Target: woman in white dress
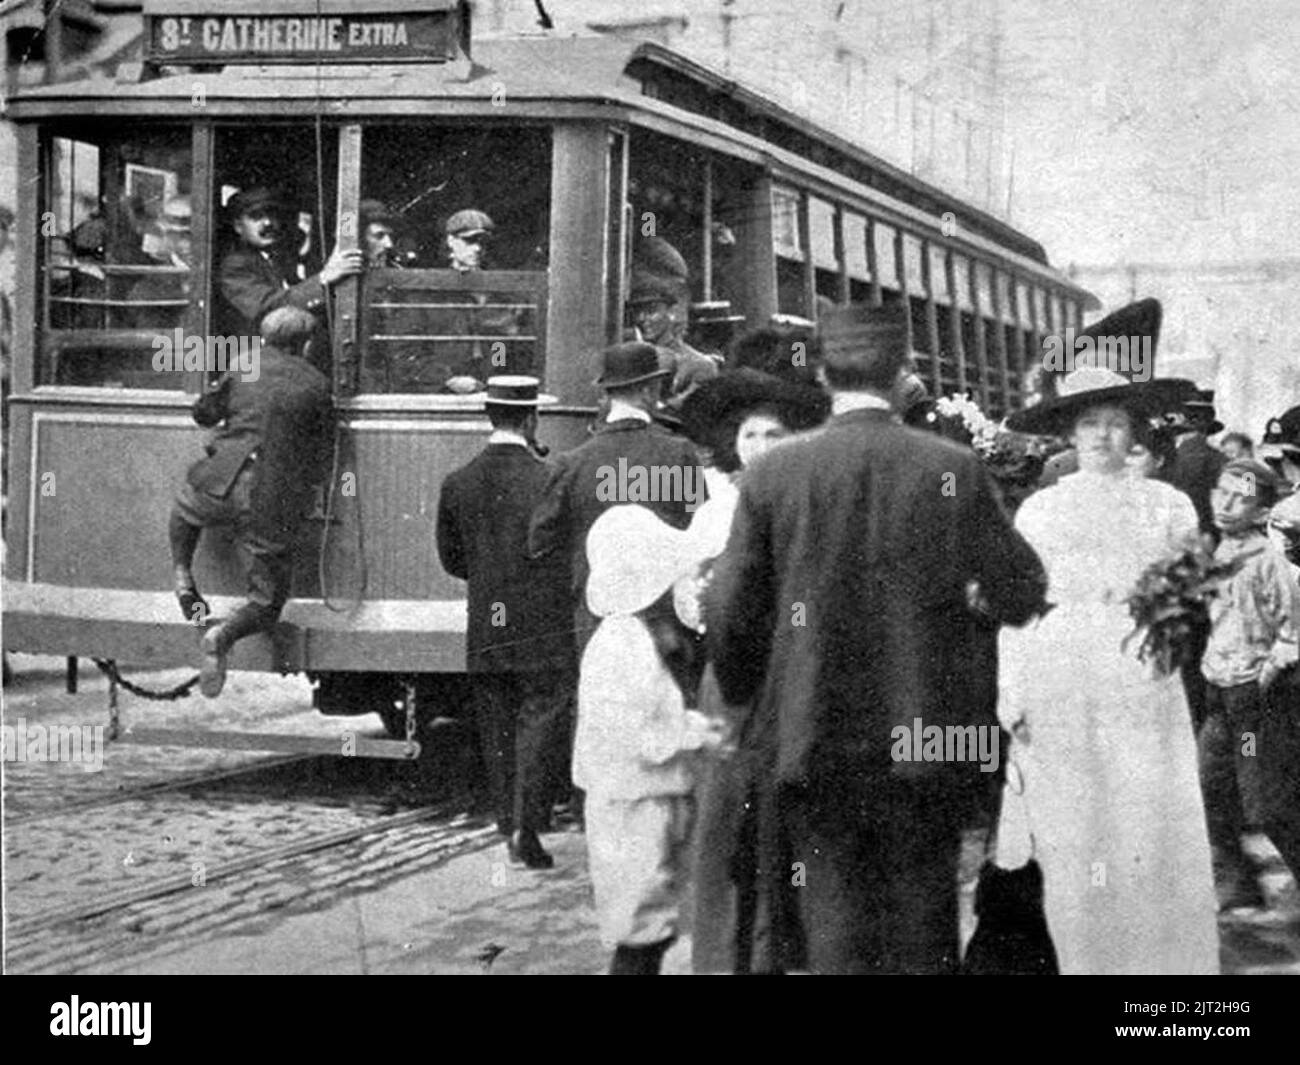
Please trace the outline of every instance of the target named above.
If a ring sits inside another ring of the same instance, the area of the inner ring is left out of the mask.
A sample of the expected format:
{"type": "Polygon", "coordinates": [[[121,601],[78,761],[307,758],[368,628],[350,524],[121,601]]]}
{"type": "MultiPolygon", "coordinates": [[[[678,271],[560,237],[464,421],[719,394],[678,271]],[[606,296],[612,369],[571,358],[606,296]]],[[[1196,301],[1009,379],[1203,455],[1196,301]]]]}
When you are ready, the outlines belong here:
{"type": "Polygon", "coordinates": [[[1078,453],[1079,470],[1027,499],[1016,516],[1016,526],[1041,557],[1049,577],[1049,613],[1022,629],[1001,630],[999,717],[1016,739],[1011,755],[1024,775],[1023,803],[1008,795],[999,840],[999,864],[1016,866],[1026,858],[1022,818],[1027,818],[1043,873],[1046,915],[1062,974],[1218,973],[1219,967],[1216,902],[1193,732],[1179,674],[1162,677],[1136,657],[1137,639],[1122,647],[1134,627],[1125,600],[1147,566],[1187,546],[1197,537],[1197,516],[1189,497],[1165,483],[1135,475],[1126,466],[1137,420],[1172,408],[1191,383],[1160,379],[1137,385],[1103,368],[1084,368],[1064,377],[1056,398],[1012,416],[1011,428],[1068,434],[1078,453]]]}

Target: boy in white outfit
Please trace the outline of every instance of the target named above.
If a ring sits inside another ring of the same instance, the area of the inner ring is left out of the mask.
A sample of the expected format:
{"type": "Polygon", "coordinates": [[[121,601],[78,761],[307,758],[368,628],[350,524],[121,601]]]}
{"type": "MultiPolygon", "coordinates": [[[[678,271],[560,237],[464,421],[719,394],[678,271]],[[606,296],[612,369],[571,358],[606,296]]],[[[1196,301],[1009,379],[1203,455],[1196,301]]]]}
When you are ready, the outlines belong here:
{"type": "Polygon", "coordinates": [[[615,952],[610,974],[658,974],[663,955],[677,936],[693,812],[694,762],[700,750],[721,745],[722,725],[687,707],[675,653],[681,646],[669,606],[674,582],[694,572],[699,561],[689,533],[672,528],[643,506],[627,505],[610,508],[593,524],[587,539],[589,609],[601,620],[581,659],[573,780],[587,792],[585,811],[589,861],[602,942],[615,952]]]}

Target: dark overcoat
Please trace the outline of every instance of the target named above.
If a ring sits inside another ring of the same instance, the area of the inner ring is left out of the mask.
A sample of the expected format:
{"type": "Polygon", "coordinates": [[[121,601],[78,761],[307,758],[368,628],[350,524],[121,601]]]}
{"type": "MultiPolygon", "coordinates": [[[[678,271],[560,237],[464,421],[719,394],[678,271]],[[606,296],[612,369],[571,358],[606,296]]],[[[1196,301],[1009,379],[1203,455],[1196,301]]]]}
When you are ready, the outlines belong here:
{"type": "Polygon", "coordinates": [[[550,467],[525,447],[513,444],[491,444],[469,463],[448,475],[443,484],[438,506],[437,543],[441,563],[449,574],[468,581],[467,665],[471,672],[527,672],[576,668],[569,595],[568,556],[563,553],[532,561],[525,554],[529,520],[550,478],[550,467]]]}
{"type": "MultiPolygon", "coordinates": [[[[706,600],[707,638],[721,698],[729,707],[738,735],[740,764],[727,788],[743,787],[758,824],[747,828],[759,877],[757,904],[772,927],[791,920],[800,903],[789,898],[789,855],[783,853],[778,788],[789,784],[827,796],[847,784],[859,789],[902,783],[919,786],[953,810],[988,796],[988,777],[976,762],[898,760],[893,757],[895,726],[996,726],[996,650],[987,628],[991,621],[1022,623],[1042,606],[1047,580],[1040,561],[1003,512],[993,483],[971,450],[897,423],[885,410],[861,410],[838,416],[820,431],[772,450],[746,471],[728,546],[717,562],[706,600]],[[968,590],[977,581],[986,603],[983,619],[972,613],[968,590]]],[[[769,935],[788,939],[787,930],[771,927],[769,935]]],[[[774,964],[770,957],[754,962],[759,969],[774,964]]]]}
{"type": "Polygon", "coordinates": [[[1202,433],[1192,433],[1184,437],[1177,445],[1172,461],[1160,475],[1163,480],[1187,494],[1195,507],[1201,532],[1217,536],[1214,523],[1210,495],[1227,460],[1223,453],[1211,445],[1202,433]]]}
{"type": "Polygon", "coordinates": [[[629,502],[641,503],[670,525],[681,530],[689,526],[695,509],[708,497],[702,468],[693,444],[658,425],[625,418],[614,422],[602,422],[590,440],[556,458],[549,482],[532,517],[528,540],[529,553],[536,558],[559,552],[571,560],[572,602],[580,629],[589,630],[595,627],[585,609],[585,590],[589,569],[586,557],[586,535],[595,521],[608,507],[629,502]],[[654,476],[653,499],[644,498],[636,489],[634,470],[659,471],[676,468],[676,491],[660,491],[672,478],[654,476]]]}
{"type": "Polygon", "coordinates": [[[222,258],[219,271],[219,328],[224,335],[252,336],[258,334],[262,320],[271,311],[288,305],[315,313],[323,311],[326,292],[317,274],[297,283],[280,261],[244,244],[228,251],[222,258]]]}

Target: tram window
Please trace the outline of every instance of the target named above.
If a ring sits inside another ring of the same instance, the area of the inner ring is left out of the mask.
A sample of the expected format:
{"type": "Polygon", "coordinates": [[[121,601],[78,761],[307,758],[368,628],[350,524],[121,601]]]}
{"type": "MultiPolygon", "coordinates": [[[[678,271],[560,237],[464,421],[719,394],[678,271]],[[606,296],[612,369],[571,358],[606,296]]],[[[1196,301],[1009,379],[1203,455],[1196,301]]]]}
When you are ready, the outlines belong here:
{"type": "Polygon", "coordinates": [[[953,274],[955,289],[955,300],[958,306],[963,309],[972,309],[970,268],[971,264],[969,259],[962,255],[954,253],[953,258],[953,274]]]}
{"type": "MultiPolygon", "coordinates": [[[[869,280],[869,274],[866,247],[866,218],[851,212],[845,212],[843,218],[843,236],[847,269],[850,279],[865,281],[869,280]]],[[[852,300],[857,303],[860,297],[854,295],[852,300]]]]}
{"type": "Polygon", "coordinates": [[[688,294],[649,320],[644,311],[637,317],[629,305],[625,326],[639,325],[646,339],[660,343],[685,328],[688,342],[709,351],[724,347],[731,328],[690,320],[689,301],[710,303],[709,313],[717,317],[746,313],[737,296],[748,289],[746,230],[753,222],[755,173],[739,164],[671,138],[639,130],[630,140],[627,192],[632,232],[630,289],[660,280],[688,294]]]}
{"type": "Polygon", "coordinates": [[[896,290],[900,289],[895,250],[895,230],[890,226],[877,222],[873,228],[874,241],[877,266],[880,276],[880,284],[882,288],[896,290]]]}
{"type": "Polygon", "coordinates": [[[799,260],[803,259],[803,252],[798,219],[800,194],[796,190],[773,185],[772,192],[772,221],[774,250],[777,255],[799,260]]]}
{"type": "Polygon", "coordinates": [[[551,192],[551,131],[543,127],[392,126],[367,126],[362,133],[361,216],[357,238],[368,261],[362,289],[364,346],[360,386],[362,393],[450,393],[481,386],[493,374],[524,373],[542,376],[551,192]],[[381,211],[381,228],[367,212],[381,211]],[[382,237],[386,228],[391,246],[382,237]]]}
{"type": "Polygon", "coordinates": [[[809,197],[809,229],[811,249],[814,264],[817,268],[838,273],[839,263],[836,255],[835,236],[835,210],[833,205],[816,197],[809,197]]]}
{"type": "Polygon", "coordinates": [[[780,313],[808,316],[812,313],[812,309],[807,307],[803,263],[778,256],[776,262],[778,309],[780,313]]]}
{"type": "Polygon", "coordinates": [[[925,293],[924,277],[922,264],[923,250],[920,238],[906,232],[903,236],[903,258],[908,290],[911,294],[925,293]]]}
{"type": "Polygon", "coordinates": [[[168,331],[183,324],[190,301],[191,142],[188,129],[147,130],[111,128],[50,138],[46,144],[47,218],[42,228],[42,288],[47,326],[40,379],[46,383],[91,386],[175,389],[181,385],[176,375],[153,370],[154,343],[141,333],[168,331]]]}

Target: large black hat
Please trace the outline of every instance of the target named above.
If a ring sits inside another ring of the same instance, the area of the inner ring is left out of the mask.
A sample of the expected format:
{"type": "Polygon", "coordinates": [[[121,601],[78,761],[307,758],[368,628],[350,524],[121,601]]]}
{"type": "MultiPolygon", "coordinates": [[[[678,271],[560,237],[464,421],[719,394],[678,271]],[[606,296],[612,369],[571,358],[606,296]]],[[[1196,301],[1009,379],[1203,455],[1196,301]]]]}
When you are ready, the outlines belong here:
{"type": "Polygon", "coordinates": [[[830,412],[830,399],[823,390],[815,386],[790,382],[750,368],[741,368],[726,371],[702,383],[685,398],[680,409],[684,431],[695,442],[710,446],[719,427],[728,424],[742,413],[765,407],[774,408],[785,425],[796,431],[815,427],[825,421],[830,412]]]}
{"type": "Polygon", "coordinates": [[[1300,405],[1289,409],[1281,415],[1268,421],[1261,445],[1261,454],[1270,449],[1279,449],[1293,454],[1300,453],[1300,405]]]}
{"type": "Polygon", "coordinates": [[[660,237],[648,237],[638,244],[633,257],[628,305],[659,301],[671,304],[687,299],[689,295],[689,269],[684,258],[672,244],[660,237]]]}
{"type": "Polygon", "coordinates": [[[1061,436],[1075,419],[1086,408],[1109,403],[1125,407],[1137,418],[1157,417],[1180,408],[1184,402],[1196,400],[1199,392],[1193,382],[1179,378],[1151,379],[1162,320],[1162,309],[1159,300],[1148,298],[1127,305],[1078,332],[1051,338],[1058,346],[1059,360],[1045,350],[1039,379],[1042,398],[1037,403],[1009,416],[1006,426],[1014,431],[1061,436]],[[1146,358],[1110,366],[1099,364],[1117,350],[1107,342],[1122,340],[1127,344],[1134,339],[1145,343],[1146,358]],[[1072,335],[1075,349],[1065,350],[1072,335]],[[1087,338],[1092,343],[1079,344],[1087,338]]]}
{"type": "Polygon", "coordinates": [[[838,307],[824,315],[821,324],[821,358],[824,365],[834,369],[864,368],[877,363],[884,357],[906,356],[909,351],[909,312],[903,303],[875,307],[861,304],[838,307]]]}
{"type": "Polygon", "coordinates": [[[672,366],[664,367],[661,362],[655,345],[642,342],[625,342],[606,348],[602,356],[602,373],[594,383],[606,389],[618,388],[669,375],[674,372],[672,366]]]}

